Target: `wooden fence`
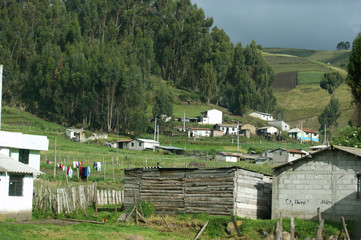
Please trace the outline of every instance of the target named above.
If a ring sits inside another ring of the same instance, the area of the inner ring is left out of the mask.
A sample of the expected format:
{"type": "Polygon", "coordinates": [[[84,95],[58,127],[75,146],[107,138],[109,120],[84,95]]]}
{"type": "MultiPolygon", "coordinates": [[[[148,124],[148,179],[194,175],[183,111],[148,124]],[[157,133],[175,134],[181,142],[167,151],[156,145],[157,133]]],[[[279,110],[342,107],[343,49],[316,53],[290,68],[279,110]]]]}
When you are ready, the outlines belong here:
{"type": "Polygon", "coordinates": [[[63,212],[67,213],[75,211],[78,209],[79,205],[83,208],[87,208],[93,205],[96,200],[97,205],[120,204],[122,203],[123,195],[123,191],[107,190],[97,190],[95,184],[91,184],[89,185],[82,185],[75,187],[61,188],[52,190],[48,187],[34,188],[33,197],[33,210],[50,210],[54,212],[59,213],[63,212]],[[96,199],[95,196],[95,191],[96,193],[96,199]]]}

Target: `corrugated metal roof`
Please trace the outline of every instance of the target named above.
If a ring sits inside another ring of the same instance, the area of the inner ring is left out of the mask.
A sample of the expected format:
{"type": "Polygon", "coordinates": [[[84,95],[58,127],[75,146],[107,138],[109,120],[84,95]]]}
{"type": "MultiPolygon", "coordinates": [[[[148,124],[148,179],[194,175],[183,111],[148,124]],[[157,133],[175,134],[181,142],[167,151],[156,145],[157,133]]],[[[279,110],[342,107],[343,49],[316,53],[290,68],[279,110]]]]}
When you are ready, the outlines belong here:
{"type": "Polygon", "coordinates": [[[14,159],[2,154],[0,154],[0,172],[19,173],[25,173],[38,174],[42,174],[42,172],[35,169],[27,165],[22,163],[15,160],[14,159]]]}
{"type": "Polygon", "coordinates": [[[337,149],[353,154],[358,156],[361,157],[361,149],[357,148],[350,147],[338,146],[334,146],[335,149],[337,149]]]}
{"type": "Polygon", "coordinates": [[[296,162],[301,161],[305,159],[312,158],[312,156],[316,155],[322,152],[334,149],[336,149],[353,154],[359,157],[361,157],[361,149],[357,148],[340,146],[332,145],[332,146],[325,148],[305,156],[301,158],[296,159],[296,160],[279,165],[272,168],[272,169],[276,169],[287,165],[292,164],[296,162]]]}

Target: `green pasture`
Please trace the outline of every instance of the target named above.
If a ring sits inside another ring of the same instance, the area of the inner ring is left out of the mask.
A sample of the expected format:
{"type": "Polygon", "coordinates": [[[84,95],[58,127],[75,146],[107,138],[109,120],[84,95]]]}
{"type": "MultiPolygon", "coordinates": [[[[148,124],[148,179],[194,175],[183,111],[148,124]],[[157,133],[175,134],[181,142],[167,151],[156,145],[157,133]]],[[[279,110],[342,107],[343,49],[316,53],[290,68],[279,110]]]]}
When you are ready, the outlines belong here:
{"type": "Polygon", "coordinates": [[[313,84],[317,84],[319,85],[321,80],[324,74],[323,72],[299,72],[297,76],[298,80],[298,84],[302,85],[313,84]]]}
{"type": "Polygon", "coordinates": [[[278,54],[290,55],[299,57],[304,58],[309,57],[318,52],[319,51],[314,50],[302,49],[284,48],[264,48],[262,51],[267,53],[278,54]]]}
{"type": "Polygon", "coordinates": [[[338,50],[334,51],[317,51],[313,54],[307,57],[307,59],[315,61],[322,62],[328,64],[332,64],[330,65],[344,69],[345,69],[348,63],[350,52],[350,50],[338,50]]]}
{"type": "Polygon", "coordinates": [[[275,54],[264,53],[265,58],[270,65],[272,66],[276,73],[285,72],[291,72],[295,71],[300,72],[328,72],[333,71],[331,67],[321,63],[316,62],[306,59],[289,55],[275,54]]]}
{"type": "MultiPolygon", "coordinates": [[[[315,130],[319,130],[319,124],[317,118],[317,116],[321,114],[326,106],[328,105],[331,97],[327,92],[319,87],[319,85],[313,84],[307,84],[303,85],[300,85],[289,91],[275,91],[275,95],[277,99],[277,104],[276,111],[282,112],[284,117],[284,121],[288,122],[292,126],[297,125],[299,128],[301,120],[303,122],[303,126],[311,128],[315,130]]],[[[340,128],[347,126],[348,120],[352,118],[351,97],[350,93],[346,84],[342,84],[335,92],[335,95],[338,99],[340,103],[341,116],[338,122],[340,128]]]]}

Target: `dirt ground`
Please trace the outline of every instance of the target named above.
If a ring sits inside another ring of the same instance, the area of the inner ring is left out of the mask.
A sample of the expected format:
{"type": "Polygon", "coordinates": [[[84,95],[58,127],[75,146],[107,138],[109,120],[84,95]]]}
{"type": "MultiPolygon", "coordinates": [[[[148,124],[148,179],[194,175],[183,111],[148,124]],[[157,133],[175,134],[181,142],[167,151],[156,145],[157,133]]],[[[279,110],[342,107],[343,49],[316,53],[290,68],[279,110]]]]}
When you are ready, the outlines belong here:
{"type": "Polygon", "coordinates": [[[6,224],[48,224],[61,226],[72,225],[79,224],[79,222],[74,222],[65,220],[57,219],[45,219],[43,220],[39,220],[35,221],[27,220],[14,222],[8,223],[6,224]]]}

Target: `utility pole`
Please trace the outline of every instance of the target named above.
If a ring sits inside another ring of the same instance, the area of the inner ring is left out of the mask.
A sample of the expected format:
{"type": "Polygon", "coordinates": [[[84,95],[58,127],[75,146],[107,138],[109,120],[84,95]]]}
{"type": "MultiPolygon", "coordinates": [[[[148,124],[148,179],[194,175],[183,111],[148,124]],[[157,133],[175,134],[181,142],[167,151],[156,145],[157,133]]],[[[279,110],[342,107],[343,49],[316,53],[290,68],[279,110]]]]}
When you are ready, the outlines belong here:
{"type": "Polygon", "coordinates": [[[184,111],[183,124],[183,132],[185,132],[185,111],[184,111]]]}
{"type": "Polygon", "coordinates": [[[237,121],[237,152],[239,152],[239,121],[237,121]]]}
{"type": "Polygon", "coordinates": [[[303,142],[303,138],[302,140],[303,133],[302,120],[301,122],[301,132],[302,130],[301,135],[301,145],[303,142]]]}
{"type": "Polygon", "coordinates": [[[54,180],[56,177],[56,163],[57,165],[56,160],[56,137],[54,140],[54,170],[53,175],[54,173],[54,180]]]}
{"type": "Polygon", "coordinates": [[[154,137],[153,148],[153,152],[155,152],[155,143],[156,139],[157,125],[157,117],[155,117],[154,133],[154,137]]]}

